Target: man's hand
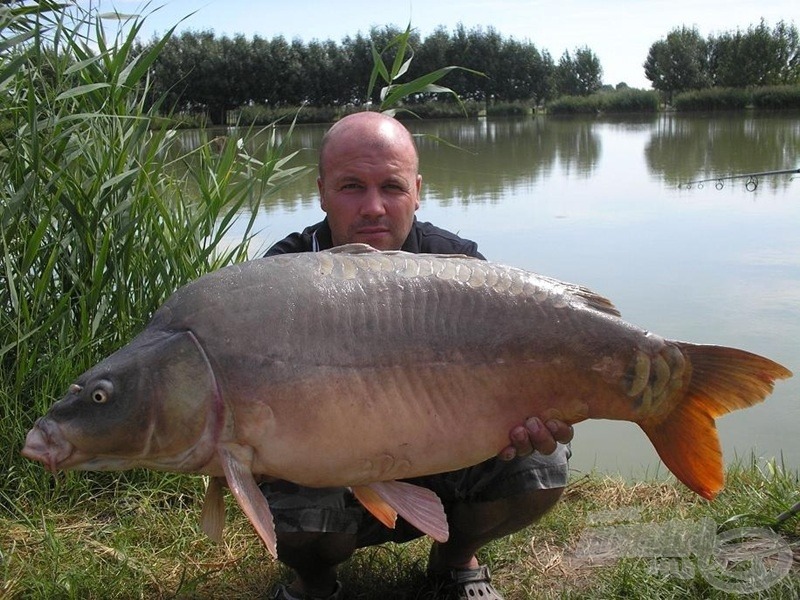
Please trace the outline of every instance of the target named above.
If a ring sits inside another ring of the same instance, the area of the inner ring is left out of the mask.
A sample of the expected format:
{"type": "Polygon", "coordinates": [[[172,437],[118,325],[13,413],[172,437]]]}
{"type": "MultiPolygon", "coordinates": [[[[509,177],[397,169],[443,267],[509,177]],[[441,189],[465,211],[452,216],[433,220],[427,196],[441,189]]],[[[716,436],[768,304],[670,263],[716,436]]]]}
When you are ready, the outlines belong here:
{"type": "Polygon", "coordinates": [[[502,460],[510,460],[518,456],[525,456],[533,452],[534,450],[546,455],[555,451],[558,442],[566,444],[572,440],[574,433],[571,426],[561,421],[553,419],[543,424],[539,418],[533,417],[526,420],[525,424],[514,427],[509,434],[511,444],[498,453],[498,457],[502,460]]]}

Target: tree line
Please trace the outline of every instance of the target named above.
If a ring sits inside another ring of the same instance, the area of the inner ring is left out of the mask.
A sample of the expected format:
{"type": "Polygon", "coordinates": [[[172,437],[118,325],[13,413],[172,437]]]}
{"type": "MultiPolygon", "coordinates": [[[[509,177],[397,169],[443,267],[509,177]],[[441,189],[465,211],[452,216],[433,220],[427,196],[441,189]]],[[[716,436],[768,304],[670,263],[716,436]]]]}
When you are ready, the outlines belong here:
{"type": "Polygon", "coordinates": [[[800,39],[797,28],[792,24],[781,21],[771,29],[763,20],[756,26],[750,26],[746,31],[738,30],[704,38],[696,28],[679,27],[669,32],[665,39],[655,42],[650,48],[644,66],[646,78],[652,82],[653,88],[662,92],[670,99],[674,93],[711,88],[747,88],[759,86],[792,85],[800,83],[800,39]]]}
{"type": "MultiPolygon", "coordinates": [[[[151,69],[151,101],[161,100],[165,109],[181,112],[206,114],[215,123],[223,123],[227,111],[254,105],[276,108],[301,106],[340,107],[379,101],[377,89],[371,98],[366,98],[366,85],[374,64],[373,49],[381,53],[402,30],[389,26],[343,38],[341,42],[260,37],[247,38],[242,35],[217,37],[212,31],[185,31],[169,39],[151,69]]],[[[403,81],[455,64],[483,74],[458,69],[446,76],[445,84],[464,99],[488,103],[521,101],[542,104],[563,96],[586,96],[611,87],[602,83],[603,70],[597,55],[586,46],[565,51],[557,60],[531,42],[505,37],[492,27],[467,28],[460,24],[451,32],[441,26],[423,39],[414,31],[408,39],[414,55],[403,81]]],[[[714,87],[745,87],[800,84],[800,38],[796,27],[781,20],[773,29],[762,20],[758,25],[703,38],[696,28],[678,27],[651,46],[643,66],[645,76],[669,102],[675,93],[714,87]]],[[[421,94],[409,99],[410,103],[430,100],[430,94],[421,94]]],[[[393,58],[391,49],[383,56],[388,65],[393,58]]],[[[616,88],[628,87],[623,81],[616,88]]]]}
{"type": "MultiPolygon", "coordinates": [[[[401,32],[397,27],[371,28],[369,33],[346,37],[339,43],[329,40],[304,42],[298,39],[288,41],[282,36],[267,39],[256,35],[251,40],[242,35],[217,37],[212,31],[186,31],[170,37],[151,69],[152,99],[162,99],[166,109],[189,112],[206,112],[216,124],[221,122],[226,111],[253,104],[275,107],[307,105],[316,106],[347,106],[379,101],[379,97],[365,98],[367,85],[373,66],[373,47],[380,52],[401,32]]],[[[505,37],[492,28],[467,28],[459,24],[452,32],[440,27],[423,39],[413,31],[408,41],[414,55],[404,81],[449,65],[466,67],[484,75],[461,70],[450,73],[445,83],[465,99],[481,101],[532,101],[540,103],[562,95],[588,95],[601,88],[602,70],[599,59],[587,46],[565,51],[557,61],[545,50],[540,51],[533,43],[505,37]]],[[[388,64],[392,59],[391,49],[383,58],[388,64]]],[[[420,95],[411,101],[425,101],[428,95],[420,95]]]]}

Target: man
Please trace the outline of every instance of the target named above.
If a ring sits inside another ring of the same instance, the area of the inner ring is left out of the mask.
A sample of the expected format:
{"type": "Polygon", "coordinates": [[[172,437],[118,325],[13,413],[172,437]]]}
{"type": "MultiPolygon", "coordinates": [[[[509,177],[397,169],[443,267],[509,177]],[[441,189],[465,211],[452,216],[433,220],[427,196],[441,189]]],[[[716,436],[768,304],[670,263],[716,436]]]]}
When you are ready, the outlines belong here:
{"type": "MultiPolygon", "coordinates": [[[[411,133],[395,119],[371,111],[344,117],[325,134],[320,149],[318,185],[324,220],[275,244],[266,255],[324,250],[347,243],[363,242],[381,250],[402,250],[418,253],[460,253],[482,258],[475,243],[416,219],[422,179],[418,172],[418,155],[411,133]]],[[[495,458],[476,466],[447,474],[418,478],[411,481],[434,490],[442,499],[448,517],[450,540],[432,545],[428,569],[430,575],[444,580],[457,598],[502,599],[491,584],[488,570],[477,563],[476,552],[489,542],[519,530],[538,519],[557,502],[566,483],[568,450],[564,445],[572,439],[572,428],[556,420],[545,423],[533,418],[509,432],[510,445],[495,458]]],[[[340,599],[342,589],[336,578],[336,566],[350,557],[356,548],[392,541],[407,541],[422,534],[399,518],[395,531],[385,527],[364,510],[346,489],[306,489],[287,482],[272,482],[261,485],[275,517],[279,559],[294,570],[297,578],[288,586],[278,586],[274,599],[303,598],[340,599]]]]}

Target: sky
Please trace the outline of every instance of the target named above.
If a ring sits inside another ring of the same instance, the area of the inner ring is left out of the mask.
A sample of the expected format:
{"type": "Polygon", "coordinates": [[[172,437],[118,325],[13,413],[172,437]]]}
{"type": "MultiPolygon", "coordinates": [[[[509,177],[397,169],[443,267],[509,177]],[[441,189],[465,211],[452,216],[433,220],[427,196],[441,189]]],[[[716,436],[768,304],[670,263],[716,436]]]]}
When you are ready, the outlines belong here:
{"type": "Polygon", "coordinates": [[[404,28],[409,24],[424,38],[441,25],[451,32],[460,23],[469,29],[477,26],[495,28],[502,36],[533,43],[540,51],[548,50],[555,61],[566,51],[587,47],[597,55],[603,69],[603,82],[613,85],[624,82],[632,87],[651,88],[642,66],[651,45],[679,26],[695,27],[705,37],[757,25],[762,17],[770,28],[782,20],[800,27],[800,2],[796,0],[526,0],[397,0],[390,2],[371,0],[284,0],[280,1],[214,0],[159,0],[148,2],[121,0],[87,0],[78,4],[97,6],[103,12],[116,9],[119,13],[148,15],[142,30],[145,40],[178,24],[177,30],[212,31],[219,37],[242,34],[249,38],[258,35],[268,39],[281,35],[288,39],[341,41],[345,37],[368,32],[371,27],[391,25],[404,28]]]}

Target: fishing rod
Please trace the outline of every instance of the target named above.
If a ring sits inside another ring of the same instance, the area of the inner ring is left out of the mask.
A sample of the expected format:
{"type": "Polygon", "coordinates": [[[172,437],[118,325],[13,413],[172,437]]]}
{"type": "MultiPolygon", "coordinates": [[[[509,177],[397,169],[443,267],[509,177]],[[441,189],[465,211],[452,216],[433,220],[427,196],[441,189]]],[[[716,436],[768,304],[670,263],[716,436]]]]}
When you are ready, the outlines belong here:
{"type": "Polygon", "coordinates": [[[759,177],[793,174],[800,174],[800,168],[789,169],[759,172],[736,175],[731,175],[692,181],[685,183],[681,183],[678,187],[684,189],[690,189],[696,185],[698,189],[702,189],[705,183],[711,182],[715,182],[715,187],[718,191],[723,189],[726,181],[740,179],[746,179],[745,185],[745,189],[751,192],[756,190],[759,184],[759,177]]]}

